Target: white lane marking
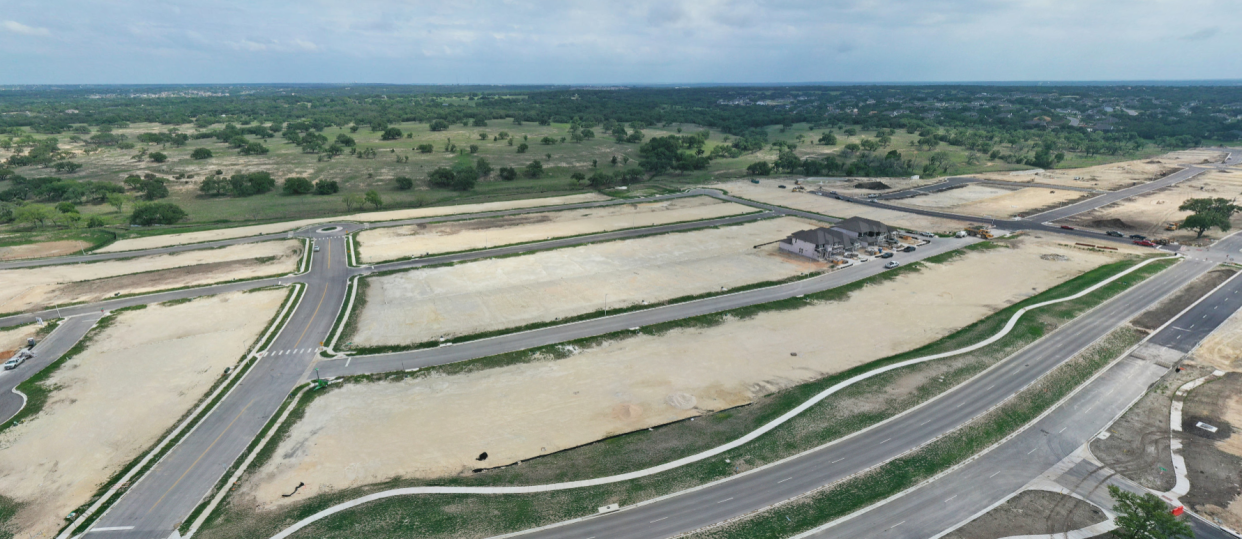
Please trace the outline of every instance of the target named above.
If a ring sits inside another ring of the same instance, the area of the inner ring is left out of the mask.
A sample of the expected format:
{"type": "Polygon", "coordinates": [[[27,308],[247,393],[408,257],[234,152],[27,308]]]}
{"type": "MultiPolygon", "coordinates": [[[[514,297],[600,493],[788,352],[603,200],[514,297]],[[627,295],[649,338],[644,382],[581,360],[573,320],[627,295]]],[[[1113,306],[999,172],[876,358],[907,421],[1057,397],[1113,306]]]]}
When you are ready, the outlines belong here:
{"type": "Polygon", "coordinates": [[[733,500],[735,498],[731,497],[717,502],[716,503],[718,504],[733,500]]]}
{"type": "Polygon", "coordinates": [[[649,522],[651,523],[655,523],[666,519],[669,517],[665,517],[651,521],[649,522]]]}
{"type": "Polygon", "coordinates": [[[891,438],[887,439],[886,439],[880,442],[879,441],[879,445],[881,445],[891,440],[891,438]]]}
{"type": "Polygon", "coordinates": [[[345,367],[348,367],[352,358],[352,356],[348,356],[345,365],[345,367]]]}
{"type": "Polygon", "coordinates": [[[946,499],[945,499],[943,503],[946,503],[959,496],[956,494],[946,499]]]}
{"type": "Polygon", "coordinates": [[[1067,427],[1063,427],[1058,433],[1059,434],[1067,429],[1067,427]]]}
{"type": "Polygon", "coordinates": [[[120,531],[132,530],[135,526],[120,526],[118,527],[112,527],[92,528],[89,532],[120,531]]]}
{"type": "Polygon", "coordinates": [[[793,478],[785,478],[785,479],[778,481],[777,484],[781,484],[782,483],[790,480],[793,478]]]}
{"type": "Polygon", "coordinates": [[[931,421],[930,419],[920,424],[920,426],[922,426],[927,424],[931,421]]]}
{"type": "Polygon", "coordinates": [[[901,525],[905,523],[906,521],[903,520],[903,521],[893,525],[888,529],[891,529],[901,525]]]}
{"type": "Polygon", "coordinates": [[[990,390],[995,387],[995,384],[992,385],[985,389],[985,391],[990,390]]]}
{"type": "Polygon", "coordinates": [[[989,476],[989,479],[993,477],[994,477],[1000,473],[1000,471],[998,471],[989,476]]]}
{"type": "Polygon", "coordinates": [[[1039,448],[1037,446],[1027,453],[1028,455],[1032,453],[1039,448]]]}
{"type": "Polygon", "coordinates": [[[846,459],[842,458],[831,462],[830,464],[834,464],[842,461],[846,459]]]}

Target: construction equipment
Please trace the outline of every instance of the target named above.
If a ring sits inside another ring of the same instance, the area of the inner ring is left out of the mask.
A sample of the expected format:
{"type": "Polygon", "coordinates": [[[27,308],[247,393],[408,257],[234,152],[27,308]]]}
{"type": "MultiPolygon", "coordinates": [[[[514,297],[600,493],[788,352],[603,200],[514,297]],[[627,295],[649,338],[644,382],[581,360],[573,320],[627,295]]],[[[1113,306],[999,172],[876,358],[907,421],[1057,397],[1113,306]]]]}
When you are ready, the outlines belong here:
{"type": "Polygon", "coordinates": [[[1152,240],[1155,244],[1162,246],[1164,245],[1168,245],[1171,241],[1166,238],[1157,238],[1152,240]]]}
{"type": "Polygon", "coordinates": [[[792,192],[805,192],[806,190],[804,186],[797,186],[792,189],[792,192]]]}
{"type": "Polygon", "coordinates": [[[985,240],[994,238],[994,235],[989,232],[988,228],[984,225],[974,225],[966,227],[965,232],[969,235],[978,237],[985,240]]]}
{"type": "Polygon", "coordinates": [[[1181,225],[1181,222],[1174,221],[1174,222],[1169,223],[1165,228],[1166,231],[1175,231],[1179,229],[1181,225]]]}

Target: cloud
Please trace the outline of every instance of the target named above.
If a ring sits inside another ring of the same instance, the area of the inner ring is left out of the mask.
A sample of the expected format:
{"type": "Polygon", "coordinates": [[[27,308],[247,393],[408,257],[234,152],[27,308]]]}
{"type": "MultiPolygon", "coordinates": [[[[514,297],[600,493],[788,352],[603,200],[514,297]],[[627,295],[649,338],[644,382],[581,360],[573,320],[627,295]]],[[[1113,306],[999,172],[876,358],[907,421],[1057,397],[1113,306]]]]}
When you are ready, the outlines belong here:
{"type": "Polygon", "coordinates": [[[1220,29],[1219,27],[1211,27],[1202,29],[1181,37],[1180,39],[1184,41],[1201,41],[1209,39],[1213,37],[1219,33],[1220,29]]]}
{"type": "Polygon", "coordinates": [[[32,36],[50,36],[50,31],[45,28],[29,26],[12,20],[7,20],[0,23],[0,27],[2,27],[6,30],[18,34],[32,36]]]}

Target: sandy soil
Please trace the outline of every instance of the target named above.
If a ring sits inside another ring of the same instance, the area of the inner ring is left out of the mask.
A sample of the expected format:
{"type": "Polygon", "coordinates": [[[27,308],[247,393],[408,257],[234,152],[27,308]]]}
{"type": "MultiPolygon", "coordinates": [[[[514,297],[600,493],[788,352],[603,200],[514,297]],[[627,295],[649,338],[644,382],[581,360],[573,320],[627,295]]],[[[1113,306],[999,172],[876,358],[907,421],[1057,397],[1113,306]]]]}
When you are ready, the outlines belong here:
{"type": "Polygon", "coordinates": [[[260,506],[282,503],[281,493],[303,481],[308,495],[402,476],[433,477],[462,473],[480,465],[474,458],[486,450],[490,467],[573,447],[609,436],[752,402],[756,397],[931,342],[1006,305],[1114,259],[1117,255],[1074,250],[1058,244],[1064,237],[1016,239],[1017,248],[971,252],[955,260],[858,291],[846,301],[816,305],[793,311],[771,312],[706,328],[676,330],[662,336],[638,336],[579,351],[564,359],[523,364],[449,376],[430,376],[395,382],[348,385],[316,400],[276,451],[277,457],[258,470],[246,487],[260,506]],[[1040,258],[1048,254],[1063,254],[1065,261],[1040,258]]]}
{"type": "Polygon", "coordinates": [[[1021,183],[1039,183],[1085,187],[1111,191],[1154,180],[1164,176],[1186,165],[1202,163],[1206,159],[1217,163],[1223,158],[1224,152],[1191,150],[1171,153],[1149,159],[1121,162],[1075,169],[1058,169],[1034,172],[1030,171],[986,173],[972,176],[993,180],[1021,183]]]}
{"type": "MultiPolygon", "coordinates": [[[[1194,352],[1195,360],[1201,363],[1226,371],[1242,372],[1242,311],[1238,311],[1232,315],[1206,338],[1194,352]]],[[[1238,424],[1242,428],[1242,420],[1238,424]]]]}
{"type": "MultiPolygon", "coordinates": [[[[877,193],[882,194],[899,190],[939,183],[943,179],[922,179],[914,180],[907,178],[808,178],[801,181],[809,189],[822,187],[826,190],[833,190],[845,195],[854,196],[864,196],[877,193]],[[880,182],[887,185],[889,189],[878,190],[856,187],[860,184],[873,183],[880,182]]],[[[791,189],[794,185],[791,180],[786,179],[782,180],[760,180],[760,186],[771,187],[784,184],[791,189]]]]}
{"type": "Polygon", "coordinates": [[[303,245],[299,239],[236,245],[217,249],[194,251],[121,260],[0,271],[0,313],[43,309],[49,305],[98,300],[117,294],[129,294],[238,279],[285,274],[295,271],[303,245]]]}
{"type": "MultiPolygon", "coordinates": [[[[1178,207],[1187,199],[1216,197],[1233,198],[1242,195],[1242,173],[1210,171],[1173,186],[1070,217],[1058,222],[1096,230],[1118,230],[1127,234],[1138,233],[1153,237],[1164,237],[1184,243],[1195,239],[1195,233],[1189,230],[1165,231],[1164,226],[1171,222],[1183,220],[1190,213],[1178,211],[1178,207]]],[[[1235,228],[1242,224],[1242,214],[1236,214],[1232,219],[1235,228]]],[[[1209,231],[1205,237],[1220,237],[1220,232],[1214,229],[1209,231]]]]}
{"type": "Polygon", "coordinates": [[[607,200],[607,196],[592,193],[577,195],[474,204],[362,213],[344,216],[293,221],[179,234],[171,234],[123,240],[113,243],[95,252],[112,252],[155,248],[176,245],[220,240],[287,231],[318,223],[346,221],[372,222],[502,210],[607,200]]]}
{"type": "Polygon", "coordinates": [[[283,289],[251,293],[231,293],[171,306],[153,305],[145,309],[120,313],[114,324],[97,336],[87,349],[61,368],[48,383],[58,387],[43,411],[33,419],[0,434],[0,491],[24,505],[13,520],[21,537],[50,537],[63,523],[63,516],[90,498],[98,485],[150,446],[200,399],[227,366],[234,365],[262,331],[287,294],[283,289]]]}
{"type": "Polygon", "coordinates": [[[630,204],[583,210],[535,213],[518,216],[376,229],[363,231],[358,235],[362,263],[371,263],[430,253],[452,252],[645,226],[714,218],[747,213],[756,210],[739,204],[724,202],[708,197],[692,197],[641,204],[630,204]]]}
{"type": "Polygon", "coordinates": [[[752,184],[747,181],[737,181],[706,186],[726,190],[729,194],[748,199],[822,214],[842,218],[858,216],[877,220],[892,226],[918,231],[941,232],[959,231],[965,226],[964,222],[915,215],[900,211],[881,209],[806,193],[791,192],[787,189],[779,189],[774,182],[768,182],[758,185],[752,184]]]}
{"type": "Polygon", "coordinates": [[[92,244],[88,242],[75,240],[63,240],[65,241],[46,242],[4,247],[0,247],[0,261],[60,256],[76,253],[92,244]]]}
{"type": "Polygon", "coordinates": [[[31,324],[15,328],[4,330],[0,330],[0,360],[6,360],[11,357],[15,352],[26,345],[27,339],[34,336],[41,327],[35,324],[31,324]]]}
{"type": "Polygon", "coordinates": [[[602,309],[607,294],[608,306],[613,308],[736,287],[740,285],[786,278],[806,271],[826,269],[828,265],[780,251],[775,243],[755,250],[754,245],[776,241],[796,231],[818,226],[813,222],[795,218],[780,218],[733,226],[603,243],[536,253],[524,256],[485,260],[452,266],[417,270],[370,279],[366,306],[361,312],[352,342],[358,346],[419,343],[447,335],[464,335],[577,315],[602,309]]]}
{"type": "Polygon", "coordinates": [[[1183,432],[1177,435],[1183,442],[1183,450],[1191,485],[1190,492],[1181,499],[1188,507],[1219,520],[1232,529],[1242,529],[1242,437],[1242,374],[1230,373],[1223,377],[1201,386],[1188,394],[1184,404],[1182,422],[1183,432]],[[1195,426],[1201,422],[1215,426],[1219,429],[1213,434],[1195,426]]]}
{"type": "Polygon", "coordinates": [[[1089,194],[1076,191],[1041,188],[1004,189],[976,184],[935,194],[894,201],[895,204],[941,209],[949,212],[1002,219],[1027,215],[1037,210],[1062,206],[1089,196],[1089,194]]]}

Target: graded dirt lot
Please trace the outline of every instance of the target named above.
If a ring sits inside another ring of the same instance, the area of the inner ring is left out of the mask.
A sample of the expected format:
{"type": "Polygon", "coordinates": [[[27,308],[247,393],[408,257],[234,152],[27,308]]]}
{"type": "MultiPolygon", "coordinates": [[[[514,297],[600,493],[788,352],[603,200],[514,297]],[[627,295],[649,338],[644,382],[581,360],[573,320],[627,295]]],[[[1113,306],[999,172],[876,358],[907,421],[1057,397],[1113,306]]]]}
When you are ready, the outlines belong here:
{"type": "Polygon", "coordinates": [[[1221,520],[1223,524],[1235,530],[1242,529],[1242,373],[1229,373],[1222,378],[1209,382],[1190,392],[1184,401],[1182,432],[1178,434],[1184,445],[1182,453],[1186,460],[1188,476],[1191,484],[1190,492],[1182,499],[1187,506],[1201,513],[1221,520]],[[1216,427],[1216,432],[1210,432],[1197,426],[1200,422],[1216,427]]]}
{"type": "MultiPolygon", "coordinates": [[[[825,190],[836,191],[844,195],[860,197],[864,197],[869,194],[883,194],[895,191],[939,183],[943,179],[877,178],[808,178],[800,181],[809,189],[821,187],[825,190]]],[[[790,188],[794,187],[793,180],[783,179],[781,180],[760,180],[760,186],[767,187],[775,187],[783,184],[790,188]]]]}
{"type": "Polygon", "coordinates": [[[705,186],[725,190],[731,195],[751,200],[842,218],[858,216],[877,220],[891,226],[918,231],[941,232],[953,232],[961,230],[967,223],[957,221],[910,214],[905,212],[871,207],[812,194],[779,189],[775,182],[767,182],[757,185],[744,181],[738,181],[705,186]]]}
{"type": "Polygon", "coordinates": [[[23,505],[10,524],[19,530],[17,537],[51,537],[64,522],[62,518],[89,498],[104,481],[153,444],[208,391],[226,367],[234,365],[263,330],[288,293],[283,289],[250,293],[232,293],[170,306],[153,305],[141,310],[118,313],[114,323],[95,336],[86,349],[55,372],[47,384],[56,388],[44,409],[32,419],[0,434],[0,492],[23,505]]]}
{"type": "Polygon", "coordinates": [[[965,187],[928,195],[893,201],[898,204],[919,207],[933,208],[955,213],[1002,219],[1033,214],[1048,209],[1063,206],[1090,196],[1084,192],[1043,188],[1004,189],[983,185],[973,184],[965,187]]]}
{"type": "Polygon", "coordinates": [[[859,290],[847,300],[729,320],[711,327],[674,330],[660,336],[639,335],[586,349],[569,349],[570,357],[445,376],[434,375],[393,382],[350,384],[316,399],[267,462],[244,487],[260,507],[285,502],[280,494],[302,481],[306,495],[401,477],[436,477],[463,473],[479,466],[476,456],[488,452],[487,466],[497,466],[581,445],[606,437],[745,404],[765,394],[931,342],[998,309],[1121,256],[1068,248],[1063,237],[1014,239],[1015,248],[968,252],[959,258],[859,290]]]}
{"type": "Polygon", "coordinates": [[[236,238],[288,231],[317,223],[347,221],[373,222],[503,210],[607,200],[607,196],[592,193],[586,194],[558,197],[527,199],[487,203],[362,213],[337,217],[289,221],[264,225],[247,226],[188,233],[164,235],[122,240],[109,245],[94,252],[113,252],[155,248],[236,238]]]}
{"type": "Polygon", "coordinates": [[[946,539],[999,539],[1013,536],[1059,534],[1093,525],[1105,521],[1106,517],[1099,508],[1090,503],[1074,497],[1055,492],[1040,490],[1026,490],[999,506],[945,536],[946,539]]]}
{"type": "Polygon", "coordinates": [[[0,361],[6,360],[11,357],[15,352],[27,344],[27,339],[34,336],[41,327],[35,324],[30,324],[19,327],[4,330],[0,330],[0,361]]]}
{"type": "Polygon", "coordinates": [[[1019,183],[1038,183],[1084,187],[1110,191],[1124,188],[1158,179],[1187,165],[1221,161],[1225,153],[1213,150],[1187,150],[1167,154],[1148,159],[1121,162],[1075,169],[1033,170],[1013,172],[1003,172],[976,174],[971,176],[992,180],[1019,183]]]}
{"type": "Polygon", "coordinates": [[[58,241],[37,243],[4,247],[0,247],[0,261],[60,256],[74,254],[91,245],[89,242],[74,240],[58,241]]]}
{"type": "MultiPolygon", "coordinates": [[[[1177,209],[1186,200],[1192,198],[1235,198],[1242,194],[1242,172],[1209,171],[1170,187],[1134,197],[1065,219],[1057,222],[1095,230],[1117,230],[1126,234],[1137,233],[1152,237],[1164,237],[1184,243],[1195,240],[1195,232],[1188,230],[1166,231],[1164,226],[1172,222],[1182,220],[1190,214],[1177,209]]],[[[1242,214],[1235,214],[1231,220],[1235,228],[1242,224],[1242,214]]],[[[1218,237],[1222,234],[1213,228],[1204,237],[1218,237]]]]}
{"type": "Polygon", "coordinates": [[[506,217],[372,229],[358,233],[360,260],[365,263],[372,263],[431,253],[453,252],[639,227],[715,218],[752,212],[754,208],[702,196],[639,204],[629,204],[577,210],[537,213],[506,217]]]}
{"type": "Polygon", "coordinates": [[[609,242],[435,268],[420,269],[368,279],[365,308],[360,313],[352,339],[355,346],[375,346],[419,343],[445,336],[465,335],[573,316],[603,309],[605,300],[612,309],[643,302],[654,302],[754,283],[783,279],[803,272],[827,269],[826,264],[783,252],[773,243],[757,249],[752,246],[782,239],[794,232],[818,226],[815,222],[794,218],[776,218],[741,225],[609,242]]]}
{"type": "Polygon", "coordinates": [[[240,279],[287,274],[296,271],[302,248],[302,240],[280,240],[257,243],[236,245],[222,248],[83,264],[72,264],[0,271],[0,312],[14,312],[36,310],[59,304],[96,301],[119,293],[123,295],[240,279]]]}

